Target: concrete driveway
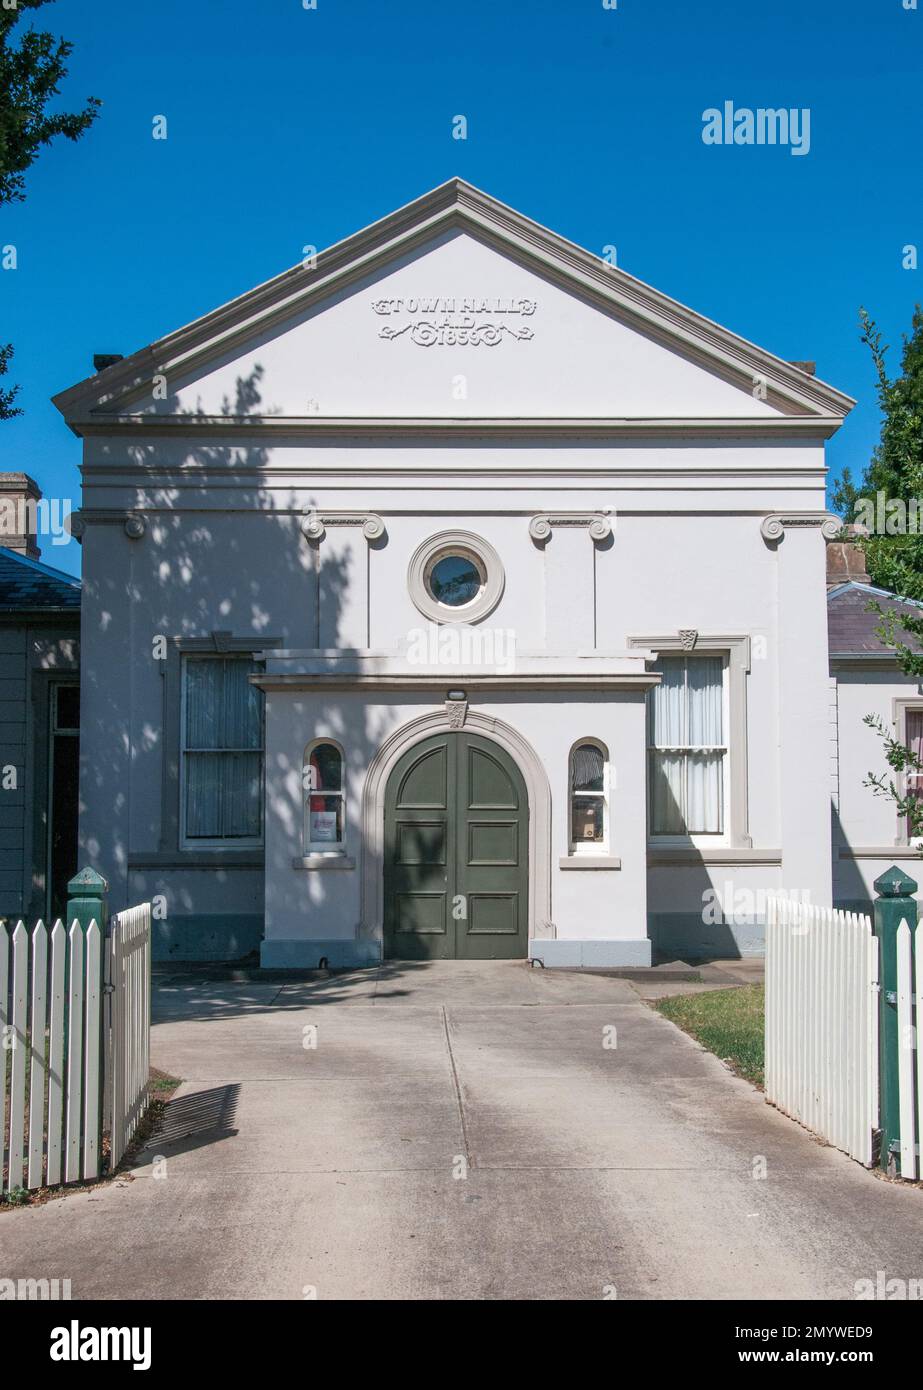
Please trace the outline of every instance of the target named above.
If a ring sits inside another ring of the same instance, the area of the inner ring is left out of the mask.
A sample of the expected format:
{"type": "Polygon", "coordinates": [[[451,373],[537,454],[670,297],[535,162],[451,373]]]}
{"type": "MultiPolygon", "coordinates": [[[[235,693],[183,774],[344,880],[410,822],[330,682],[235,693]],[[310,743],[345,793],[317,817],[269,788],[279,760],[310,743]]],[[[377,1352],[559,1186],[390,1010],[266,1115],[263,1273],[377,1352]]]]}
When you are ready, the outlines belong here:
{"type": "Polygon", "coordinates": [[[166,1127],[142,1156],[133,1179],[0,1216],[0,1275],[71,1278],[74,1298],[456,1299],[853,1298],[858,1278],[923,1278],[923,1192],[884,1182],[803,1132],[648,1006],[625,980],[530,969],[522,963],[399,964],[304,982],[223,983],[180,976],[158,982],[152,1061],[185,1081],[168,1110],[166,1127]]]}

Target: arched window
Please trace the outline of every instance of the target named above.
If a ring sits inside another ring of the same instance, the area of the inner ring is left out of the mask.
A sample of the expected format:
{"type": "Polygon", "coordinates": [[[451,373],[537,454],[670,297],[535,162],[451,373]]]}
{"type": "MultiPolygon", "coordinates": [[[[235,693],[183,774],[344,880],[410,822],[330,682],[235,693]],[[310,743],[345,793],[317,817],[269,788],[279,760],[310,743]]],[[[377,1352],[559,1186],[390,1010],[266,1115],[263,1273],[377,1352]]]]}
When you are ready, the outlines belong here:
{"type": "Polygon", "coordinates": [[[570,757],[570,853],[601,853],[608,846],[608,753],[604,745],[596,741],[584,740],[573,746],[570,757]]]}
{"type": "Polygon", "coordinates": [[[345,841],[345,803],[342,749],[334,741],[322,739],[309,744],[305,751],[303,766],[303,782],[305,797],[305,819],[304,836],[306,853],[342,853],[345,841]]]}

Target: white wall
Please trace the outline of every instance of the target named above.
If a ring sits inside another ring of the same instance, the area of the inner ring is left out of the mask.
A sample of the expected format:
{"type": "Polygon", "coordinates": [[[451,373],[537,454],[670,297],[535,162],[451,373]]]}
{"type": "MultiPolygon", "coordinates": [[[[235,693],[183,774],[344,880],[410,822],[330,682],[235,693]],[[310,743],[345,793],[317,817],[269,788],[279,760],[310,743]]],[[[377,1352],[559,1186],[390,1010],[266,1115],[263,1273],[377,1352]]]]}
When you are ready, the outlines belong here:
{"type": "Polygon", "coordinates": [[[838,805],[834,821],[834,891],[837,902],[854,903],[874,898],[873,881],[895,863],[919,883],[923,880],[923,863],[919,855],[896,843],[904,837],[891,799],[879,796],[862,784],[870,773],[890,778],[879,736],[862,721],[867,714],[879,715],[888,729],[896,733],[894,700],[913,698],[923,693],[920,683],[893,670],[877,670],[855,666],[836,669],[836,709],[839,756],[838,805]]]}

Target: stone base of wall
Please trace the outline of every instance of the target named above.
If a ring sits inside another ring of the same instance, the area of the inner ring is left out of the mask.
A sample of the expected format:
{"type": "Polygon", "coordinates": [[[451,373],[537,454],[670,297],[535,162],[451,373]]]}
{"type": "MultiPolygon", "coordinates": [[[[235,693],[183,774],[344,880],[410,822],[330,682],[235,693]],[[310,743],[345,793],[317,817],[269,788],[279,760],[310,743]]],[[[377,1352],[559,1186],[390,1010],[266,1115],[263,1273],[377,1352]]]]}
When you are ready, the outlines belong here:
{"type": "Polygon", "coordinates": [[[371,940],[343,939],[297,940],[266,940],[262,942],[260,953],[260,966],[267,969],[317,969],[321,959],[326,958],[327,964],[331,969],[376,965],[381,961],[381,947],[379,942],[371,940]]]}
{"type": "Polygon", "coordinates": [[[765,954],[765,923],[756,918],[743,922],[703,923],[701,913],[665,913],[650,915],[649,930],[655,955],[658,959],[736,959],[749,956],[761,956],[765,954]]]}
{"type": "Polygon", "coordinates": [[[582,939],[534,939],[529,942],[529,957],[541,960],[546,967],[577,967],[594,968],[624,966],[647,967],[651,965],[651,941],[647,938],[610,940],[582,939]]]}
{"type": "Polygon", "coordinates": [[[263,936],[263,918],[261,914],[194,914],[152,923],[152,960],[185,962],[196,961],[230,962],[239,960],[259,950],[263,936]]]}

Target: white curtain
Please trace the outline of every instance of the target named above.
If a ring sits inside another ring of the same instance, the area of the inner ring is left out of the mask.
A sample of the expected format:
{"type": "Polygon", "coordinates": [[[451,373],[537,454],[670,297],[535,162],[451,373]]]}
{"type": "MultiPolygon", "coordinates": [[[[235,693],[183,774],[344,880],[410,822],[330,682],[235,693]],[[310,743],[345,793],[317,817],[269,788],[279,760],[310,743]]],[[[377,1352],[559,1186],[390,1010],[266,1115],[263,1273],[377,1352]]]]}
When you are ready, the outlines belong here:
{"type": "Polygon", "coordinates": [[[651,705],[651,741],[654,750],[671,748],[670,752],[651,751],[651,785],[652,831],[657,834],[672,835],[721,832],[723,828],[723,751],[706,752],[700,750],[723,747],[723,662],[719,657],[684,657],[662,661],[662,684],[654,689],[651,705]]]}
{"type": "Polygon", "coordinates": [[[665,660],[662,664],[662,682],[653,690],[651,742],[655,747],[677,747],[685,744],[684,693],[685,678],[684,661],[680,660],[665,660]]]}
{"type": "Polygon", "coordinates": [[[651,783],[652,829],[655,834],[679,835],[685,832],[683,808],[683,779],[685,754],[662,754],[654,752],[652,756],[651,783]]]}
{"type": "Polygon", "coordinates": [[[185,664],[186,693],[185,784],[186,835],[190,838],[258,838],[261,827],[262,733],[260,693],[247,679],[255,667],[249,657],[188,660],[185,664]]]}

